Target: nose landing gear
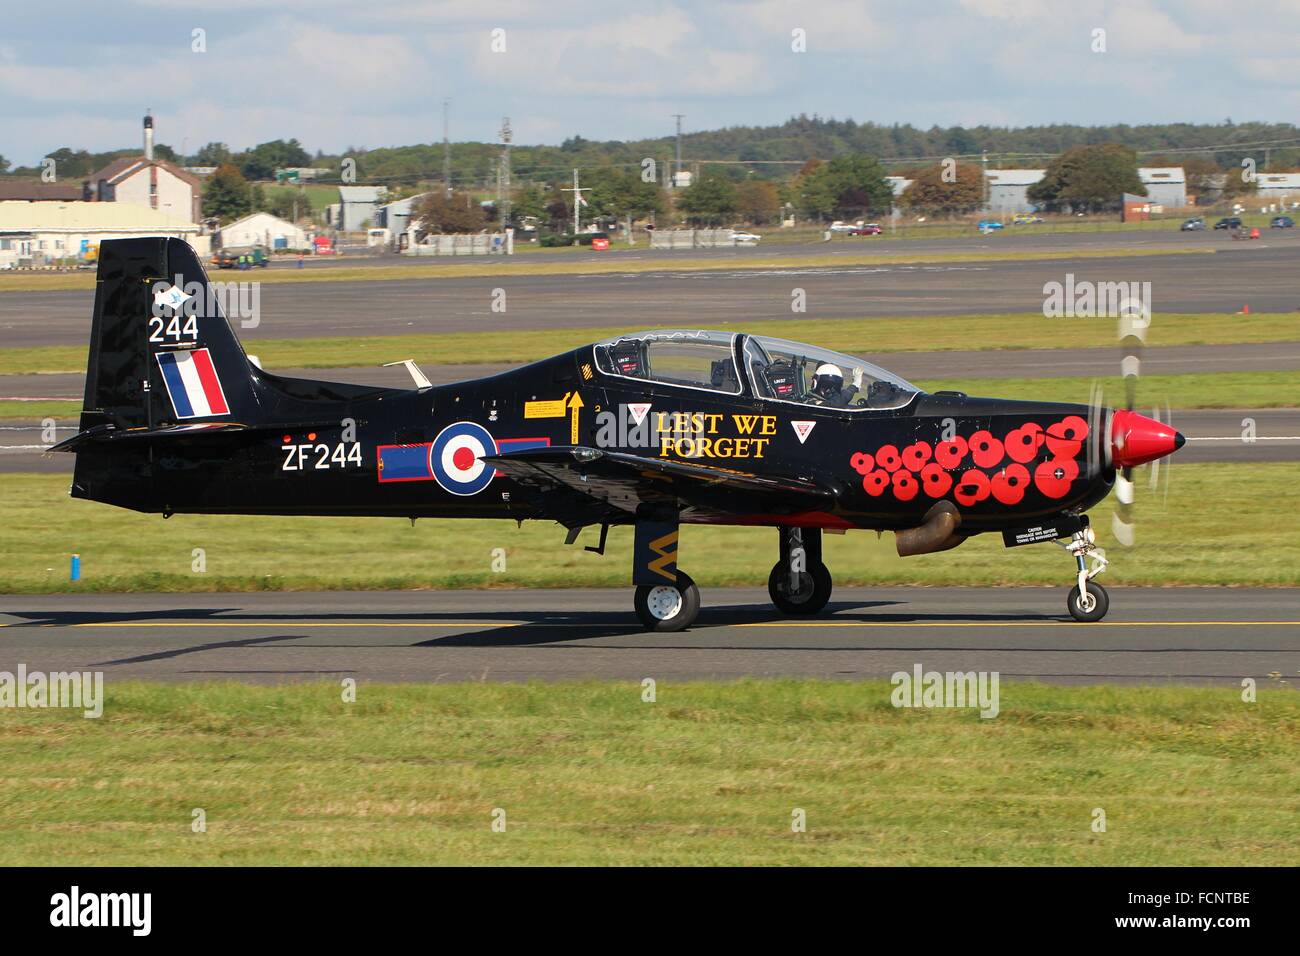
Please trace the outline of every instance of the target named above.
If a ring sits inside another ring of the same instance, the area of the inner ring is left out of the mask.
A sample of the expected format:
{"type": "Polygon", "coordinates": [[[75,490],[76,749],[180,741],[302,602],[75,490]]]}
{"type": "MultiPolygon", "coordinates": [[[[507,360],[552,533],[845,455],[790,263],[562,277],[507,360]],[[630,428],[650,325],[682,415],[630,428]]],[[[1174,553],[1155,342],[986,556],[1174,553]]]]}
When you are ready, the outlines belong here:
{"type": "Polygon", "coordinates": [[[1070,591],[1067,600],[1067,608],[1072,617],[1078,622],[1096,622],[1104,618],[1109,608],[1108,594],[1102,586],[1092,580],[1107,568],[1108,562],[1102,549],[1095,546],[1095,532],[1086,525],[1074,532],[1068,543],[1056,542],[1075,557],[1077,571],[1077,583],[1070,591]]]}

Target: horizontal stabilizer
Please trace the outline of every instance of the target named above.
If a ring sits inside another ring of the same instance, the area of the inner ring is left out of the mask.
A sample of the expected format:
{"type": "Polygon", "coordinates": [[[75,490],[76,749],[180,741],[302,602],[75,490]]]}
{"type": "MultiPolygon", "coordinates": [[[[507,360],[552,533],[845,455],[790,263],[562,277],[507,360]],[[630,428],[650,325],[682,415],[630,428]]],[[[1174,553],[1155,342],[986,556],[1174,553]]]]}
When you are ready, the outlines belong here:
{"type": "Polygon", "coordinates": [[[332,419],[316,421],[270,422],[251,425],[233,422],[187,423],[153,429],[141,428],[118,429],[110,424],[100,425],[79,433],[49,448],[47,452],[75,452],[92,444],[175,440],[236,433],[278,432],[337,426],[338,421],[332,419]]]}

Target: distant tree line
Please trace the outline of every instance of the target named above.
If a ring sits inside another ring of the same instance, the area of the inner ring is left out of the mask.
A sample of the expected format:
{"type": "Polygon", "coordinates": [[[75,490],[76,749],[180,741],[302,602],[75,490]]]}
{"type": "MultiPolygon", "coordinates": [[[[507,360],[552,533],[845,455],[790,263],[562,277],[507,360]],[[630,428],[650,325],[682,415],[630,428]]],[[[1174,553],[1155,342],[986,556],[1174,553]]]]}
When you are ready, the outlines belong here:
{"type": "MultiPolygon", "coordinates": [[[[1141,165],[1183,165],[1190,193],[1234,198],[1254,186],[1237,174],[1243,158],[1251,158],[1262,172],[1300,167],[1300,147],[1231,145],[1300,139],[1300,128],[1292,124],[1238,123],[1088,127],[1061,125],[1019,128],[979,127],[920,128],[800,116],[773,127],[736,127],[684,135],[685,167],[696,174],[690,188],[666,190],[675,143],[671,137],[633,141],[593,141],[574,135],[557,146],[517,146],[512,149],[512,214],[516,222],[530,216],[555,233],[571,227],[573,194],[564,192],[574,167],[579,167],[588,205],[582,208],[583,223],[670,218],[696,225],[775,222],[788,213],[820,221],[887,215],[895,202],[910,213],[942,216],[967,214],[982,206],[984,185],[979,154],[987,149],[994,167],[1046,167],[1046,176],[1030,190],[1030,199],[1047,209],[1098,210],[1113,208],[1121,192],[1145,194],[1135,169],[1141,165]],[[888,173],[913,180],[906,192],[895,198],[888,173]],[[646,183],[646,159],[656,160],[646,183]],[[1211,152],[1183,152],[1209,146],[1219,147],[1211,152]]],[[[219,168],[205,186],[204,213],[226,221],[262,208],[289,219],[293,213],[293,193],[259,187],[281,168],[310,166],[328,171],[318,182],[340,182],[344,160],[355,162],[356,182],[387,184],[394,195],[424,189],[443,196],[444,147],[439,143],[377,149],[351,147],[336,155],[310,154],[297,139],[276,139],[239,152],[215,141],[182,158],[167,144],[156,144],[155,155],[172,162],[219,168]]],[[[453,202],[426,201],[429,222],[450,232],[484,228],[498,211],[479,202],[495,196],[501,146],[494,143],[457,143],[450,146],[453,202]]],[[[64,147],[52,152],[60,181],[81,179],[119,157],[140,155],[138,148],[96,153],[64,147]]],[[[0,156],[0,175],[38,177],[40,166],[14,168],[0,156]]]]}

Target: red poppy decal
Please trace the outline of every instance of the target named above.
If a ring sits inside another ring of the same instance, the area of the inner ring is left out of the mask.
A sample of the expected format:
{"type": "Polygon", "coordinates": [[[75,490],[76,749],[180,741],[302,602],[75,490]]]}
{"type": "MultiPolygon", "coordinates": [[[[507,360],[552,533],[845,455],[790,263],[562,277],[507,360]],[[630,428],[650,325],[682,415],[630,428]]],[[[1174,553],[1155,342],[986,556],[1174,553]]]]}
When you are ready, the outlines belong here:
{"type": "Polygon", "coordinates": [[[897,471],[902,465],[902,460],[897,448],[893,445],[884,445],[879,448],[875,454],[876,463],[886,471],[891,473],[897,471]]]}
{"type": "Polygon", "coordinates": [[[1004,456],[1003,443],[986,430],[976,431],[970,438],[969,445],[974,464],[980,468],[991,468],[999,464],[1004,456]]]}
{"type": "Polygon", "coordinates": [[[984,472],[972,469],[963,473],[956,486],[954,494],[958,503],[964,506],[969,506],[987,498],[990,493],[990,479],[984,472]]]}
{"type": "Polygon", "coordinates": [[[926,495],[932,498],[939,498],[946,494],[951,489],[953,482],[952,475],[937,462],[930,462],[921,469],[920,475],[923,489],[926,495]]]}
{"type": "Polygon", "coordinates": [[[1081,416],[1068,416],[1060,422],[1048,428],[1046,434],[1046,444],[1053,455],[1059,458],[1072,458],[1076,457],[1089,433],[1088,423],[1081,416]]]}
{"type": "Polygon", "coordinates": [[[1030,483],[1030,475],[1027,468],[1023,464],[1014,463],[1007,466],[992,477],[991,490],[993,497],[1003,505],[1014,505],[1021,502],[1030,483]]]}
{"type": "Polygon", "coordinates": [[[863,477],[863,488],[866,493],[874,497],[880,496],[889,484],[889,475],[882,470],[876,470],[863,477]]]}
{"type": "Polygon", "coordinates": [[[1015,462],[1026,464],[1034,459],[1043,444],[1046,436],[1041,426],[1034,422],[1030,422],[1009,432],[1005,440],[1005,449],[1008,456],[1015,462]]]}
{"type": "Polygon", "coordinates": [[[1034,484],[1046,497],[1058,499],[1068,495],[1071,484],[1078,476],[1078,464],[1071,458],[1058,457],[1043,461],[1036,467],[1034,475],[1034,484]]]}
{"type": "Polygon", "coordinates": [[[899,470],[893,474],[892,483],[895,497],[902,501],[909,501],[916,497],[920,489],[918,482],[912,473],[906,470],[899,470]]]}
{"type": "Polygon", "coordinates": [[[932,452],[929,444],[923,441],[918,441],[904,449],[902,453],[902,459],[904,467],[914,472],[919,472],[931,458],[932,452]]]}
{"type": "Polygon", "coordinates": [[[863,490],[875,498],[889,491],[898,501],[911,501],[921,494],[937,499],[951,495],[958,504],[968,507],[992,497],[1004,507],[1021,503],[1032,486],[1047,498],[1058,499],[1067,496],[1080,471],[1076,458],[1088,436],[1089,426],[1083,418],[1074,414],[1047,426],[1031,421],[1011,429],[1001,439],[987,429],[932,444],[918,439],[900,450],[896,444],[885,444],[871,453],[859,451],[850,455],[850,467],[863,478],[863,490]]]}
{"type": "Polygon", "coordinates": [[[968,450],[966,439],[957,435],[953,440],[938,442],[935,448],[935,460],[944,468],[948,470],[955,470],[966,455],[968,450]]]}

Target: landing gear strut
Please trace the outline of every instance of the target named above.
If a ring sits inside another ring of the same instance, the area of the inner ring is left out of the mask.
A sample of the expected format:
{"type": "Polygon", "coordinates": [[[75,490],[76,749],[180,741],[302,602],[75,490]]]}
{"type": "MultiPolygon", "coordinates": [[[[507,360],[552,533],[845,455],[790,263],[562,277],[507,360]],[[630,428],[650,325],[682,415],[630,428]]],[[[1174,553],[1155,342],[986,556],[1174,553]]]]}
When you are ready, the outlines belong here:
{"type": "Polygon", "coordinates": [[[1106,569],[1108,563],[1103,550],[1095,546],[1095,532],[1085,523],[1071,538],[1069,543],[1056,542],[1075,557],[1077,570],[1077,583],[1070,591],[1067,600],[1067,608],[1074,620],[1082,622],[1099,622],[1109,610],[1108,594],[1103,587],[1091,580],[1106,569]]]}
{"type": "Polygon", "coordinates": [[[780,527],[780,559],[772,568],[768,581],[768,590],[774,605],[785,614],[797,616],[812,615],[822,610],[830,599],[833,579],[821,559],[821,528],[794,528],[780,527]]]}
{"type": "Polygon", "coordinates": [[[634,605],[637,615],[647,630],[657,632],[673,632],[685,629],[694,622],[700,607],[699,591],[693,580],[676,566],[678,547],[678,522],[676,513],[662,511],[652,512],[638,513],[635,526],[633,582],[636,586],[634,605]]]}

